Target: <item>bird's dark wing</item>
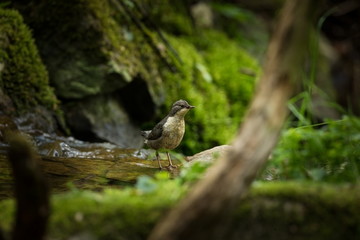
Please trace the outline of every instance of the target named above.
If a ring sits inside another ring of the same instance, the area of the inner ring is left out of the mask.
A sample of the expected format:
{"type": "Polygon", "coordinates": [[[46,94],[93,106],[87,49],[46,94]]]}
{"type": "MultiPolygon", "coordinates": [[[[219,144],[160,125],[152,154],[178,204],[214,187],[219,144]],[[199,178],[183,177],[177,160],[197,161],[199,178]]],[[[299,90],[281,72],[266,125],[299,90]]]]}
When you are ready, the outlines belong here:
{"type": "Polygon", "coordinates": [[[147,138],[149,140],[155,140],[161,137],[163,132],[163,126],[165,123],[168,117],[167,117],[162,120],[156,125],[155,126],[150,133],[147,138]]]}

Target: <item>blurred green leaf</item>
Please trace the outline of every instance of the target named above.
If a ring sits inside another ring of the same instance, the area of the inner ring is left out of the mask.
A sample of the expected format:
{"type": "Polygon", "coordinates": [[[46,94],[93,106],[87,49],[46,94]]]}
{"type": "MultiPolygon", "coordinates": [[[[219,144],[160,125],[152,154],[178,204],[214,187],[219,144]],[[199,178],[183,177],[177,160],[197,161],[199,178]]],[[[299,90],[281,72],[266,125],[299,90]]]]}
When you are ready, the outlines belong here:
{"type": "Polygon", "coordinates": [[[10,1],[6,1],[1,3],[0,4],[0,8],[4,8],[10,5],[12,3],[10,1]]]}
{"type": "Polygon", "coordinates": [[[150,193],[155,191],[158,187],[158,185],[154,179],[148,176],[141,176],[137,179],[136,188],[136,189],[144,193],[150,193]]]}
{"type": "Polygon", "coordinates": [[[202,77],[206,82],[211,83],[212,81],[212,77],[210,73],[209,73],[207,69],[204,65],[200,63],[196,63],[196,68],[200,73],[202,77]]]}
{"type": "Polygon", "coordinates": [[[170,179],[170,173],[166,171],[161,171],[157,173],[156,172],[155,179],[161,181],[162,181],[170,179]]]}
{"type": "Polygon", "coordinates": [[[194,182],[200,179],[202,179],[201,178],[210,164],[206,163],[199,162],[192,164],[190,167],[182,169],[180,175],[182,182],[194,182]]]}
{"type": "Polygon", "coordinates": [[[325,170],[321,168],[315,168],[310,170],[309,169],[308,173],[312,180],[319,181],[323,179],[326,174],[325,170]]]}
{"type": "Polygon", "coordinates": [[[246,21],[250,19],[252,15],[249,12],[249,11],[238,7],[238,6],[232,4],[228,4],[220,3],[222,4],[213,3],[211,5],[214,10],[220,14],[221,14],[229,18],[234,19],[238,21],[246,21]]]}

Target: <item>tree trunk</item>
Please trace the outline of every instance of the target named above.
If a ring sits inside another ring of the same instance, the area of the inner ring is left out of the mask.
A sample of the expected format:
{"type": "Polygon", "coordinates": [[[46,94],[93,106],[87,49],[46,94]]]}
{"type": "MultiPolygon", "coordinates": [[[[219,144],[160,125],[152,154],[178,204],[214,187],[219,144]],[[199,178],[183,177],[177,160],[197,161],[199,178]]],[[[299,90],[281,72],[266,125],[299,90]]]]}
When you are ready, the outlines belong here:
{"type": "Polygon", "coordinates": [[[315,5],[319,1],[303,0],[287,1],[281,14],[279,23],[269,46],[263,75],[259,82],[257,92],[238,135],[233,144],[235,148],[225,157],[212,166],[205,178],[196,185],[185,199],[174,209],[156,226],[149,239],[153,240],[188,239],[221,239],[225,230],[221,227],[226,225],[226,213],[233,208],[235,203],[246,194],[257,173],[265,163],[271,151],[277,142],[279,134],[288,113],[286,105],[287,101],[300,81],[298,77],[302,66],[311,26],[311,20],[316,9],[315,5]]]}

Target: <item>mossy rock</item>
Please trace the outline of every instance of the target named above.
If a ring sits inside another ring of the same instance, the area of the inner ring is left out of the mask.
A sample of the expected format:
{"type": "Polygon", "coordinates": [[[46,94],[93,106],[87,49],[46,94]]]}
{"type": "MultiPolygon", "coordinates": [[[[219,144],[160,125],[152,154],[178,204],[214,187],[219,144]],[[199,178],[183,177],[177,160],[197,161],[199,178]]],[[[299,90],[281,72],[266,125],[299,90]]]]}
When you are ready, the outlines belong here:
{"type": "Polygon", "coordinates": [[[196,107],[186,117],[187,128],[184,139],[179,148],[187,156],[218,145],[229,143],[235,135],[245,113],[248,104],[254,92],[255,83],[260,70],[259,63],[239,45],[238,40],[231,39],[224,33],[214,28],[194,28],[190,15],[191,2],[185,1],[176,1],[158,0],[156,1],[143,1],[142,7],[149,11],[150,15],[165,33],[164,35],[173,50],[171,56],[179,72],[162,71],[165,89],[165,105],[160,116],[165,116],[174,102],[179,99],[184,99],[196,107]]]}
{"type": "Polygon", "coordinates": [[[0,72],[0,87],[3,91],[5,95],[9,96],[15,106],[18,113],[26,111],[38,105],[44,106],[51,110],[57,110],[58,101],[51,87],[49,87],[48,74],[46,69],[39,55],[30,31],[28,27],[24,24],[22,16],[15,10],[0,9],[0,65],[2,65],[2,69],[0,72]]]}
{"type": "Polygon", "coordinates": [[[157,111],[146,112],[147,118],[138,117],[139,112],[143,110],[141,106],[150,102],[153,106],[146,109],[154,109],[165,102],[164,106],[153,121],[141,127],[145,129],[150,128],[166,114],[173,103],[179,99],[184,99],[197,107],[187,115],[187,131],[179,150],[188,155],[219,145],[228,143],[235,135],[253,93],[256,79],[260,69],[256,60],[252,57],[235,41],[218,30],[202,29],[194,29],[189,15],[187,3],[180,1],[168,1],[164,0],[135,2],[131,1],[121,1],[120,8],[111,1],[87,0],[74,1],[49,1],[31,7],[31,14],[26,5],[17,6],[24,14],[26,20],[33,29],[43,58],[50,72],[50,78],[59,97],[64,98],[70,103],[75,99],[82,99],[96,95],[118,94],[126,110],[132,118],[141,122],[149,119],[157,111]],[[126,89],[138,79],[148,87],[145,94],[134,91],[129,94],[126,89]]]}
{"type": "MultiPolygon", "coordinates": [[[[194,28],[190,15],[191,2],[186,1],[155,0],[157,1],[142,1],[142,8],[148,11],[155,22],[164,31],[164,35],[173,50],[171,56],[178,71],[176,73],[165,70],[162,71],[165,89],[165,105],[158,116],[165,116],[174,102],[179,99],[184,99],[196,107],[186,115],[186,131],[183,141],[179,147],[180,151],[187,155],[191,155],[218,145],[229,143],[235,135],[245,113],[248,104],[254,92],[255,83],[260,71],[260,66],[256,59],[240,46],[238,39],[231,39],[223,32],[214,28],[194,28]]],[[[145,125],[147,127],[152,125],[145,125]]]]}
{"type": "Polygon", "coordinates": [[[49,70],[51,82],[60,98],[71,99],[79,99],[89,96],[111,93],[125,86],[136,77],[140,77],[148,81],[155,103],[157,99],[157,95],[161,95],[161,88],[157,83],[161,82],[160,76],[157,72],[158,68],[157,64],[159,61],[144,36],[150,32],[140,32],[142,28],[133,23],[131,19],[132,14],[136,15],[137,11],[129,6],[129,14],[123,7],[113,4],[109,1],[92,0],[60,1],[52,0],[31,7],[31,12],[28,11],[29,6],[25,4],[14,4],[24,15],[27,22],[33,29],[42,56],[49,70]]]}
{"type": "MultiPolygon", "coordinates": [[[[296,182],[279,183],[255,183],[249,195],[244,201],[240,202],[237,208],[226,216],[226,221],[215,221],[214,225],[224,224],[222,232],[213,233],[212,227],[203,231],[208,239],[235,239],[274,239],[278,240],[293,239],[340,239],[358,239],[360,232],[360,210],[359,206],[360,196],[359,186],[335,186],[296,182]]],[[[85,191],[76,191],[61,195],[57,195],[52,198],[53,211],[50,220],[49,235],[50,239],[69,239],[76,236],[85,236],[92,239],[146,239],[158,220],[184,196],[187,188],[176,180],[163,180],[158,175],[158,180],[145,179],[135,188],[128,188],[124,190],[108,189],[101,193],[85,191]]],[[[8,200],[0,202],[0,208],[3,212],[0,216],[0,227],[9,235],[15,202],[8,200]]]]}

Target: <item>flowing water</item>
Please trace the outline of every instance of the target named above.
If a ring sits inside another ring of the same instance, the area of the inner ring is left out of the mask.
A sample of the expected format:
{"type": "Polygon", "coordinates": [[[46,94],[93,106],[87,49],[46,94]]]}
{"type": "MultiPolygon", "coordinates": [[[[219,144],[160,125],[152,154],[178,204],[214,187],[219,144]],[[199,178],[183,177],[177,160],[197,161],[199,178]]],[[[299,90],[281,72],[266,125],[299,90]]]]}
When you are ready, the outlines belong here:
{"type": "MultiPolygon", "coordinates": [[[[32,142],[41,158],[40,164],[47,177],[53,192],[65,191],[74,188],[98,190],[108,186],[119,187],[134,184],[138,176],[145,175],[153,176],[159,170],[154,151],[143,149],[123,149],[111,143],[91,143],[75,139],[72,137],[63,137],[53,134],[49,134],[30,129],[21,129],[24,133],[32,142]]],[[[0,142],[0,199],[6,198],[13,195],[13,181],[7,157],[6,158],[8,146],[4,141],[0,142]]],[[[166,157],[164,153],[162,156],[163,161],[162,165],[166,166],[166,157]]],[[[1,122],[0,124],[0,134],[1,132],[1,122]]],[[[175,163],[179,163],[175,158],[175,163]]]]}

